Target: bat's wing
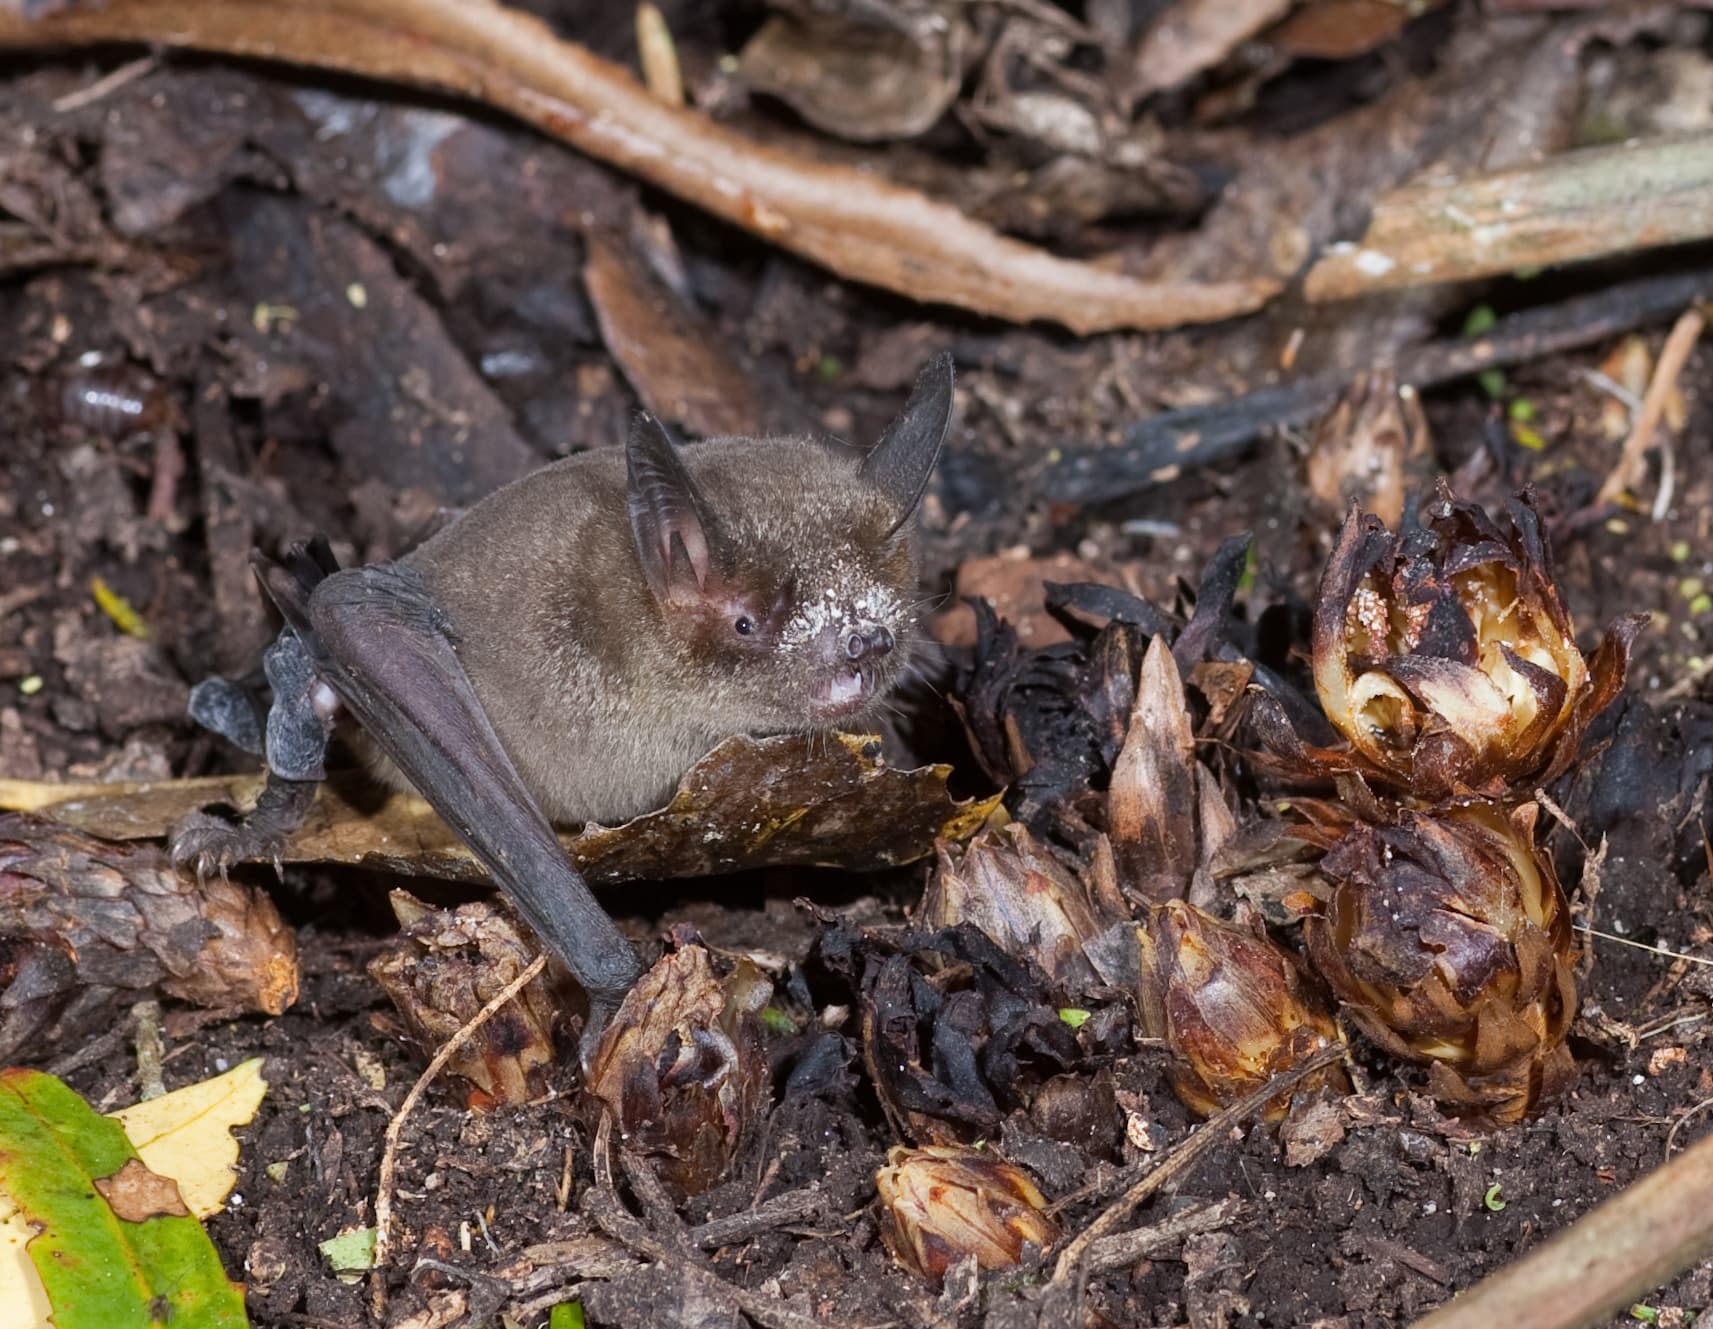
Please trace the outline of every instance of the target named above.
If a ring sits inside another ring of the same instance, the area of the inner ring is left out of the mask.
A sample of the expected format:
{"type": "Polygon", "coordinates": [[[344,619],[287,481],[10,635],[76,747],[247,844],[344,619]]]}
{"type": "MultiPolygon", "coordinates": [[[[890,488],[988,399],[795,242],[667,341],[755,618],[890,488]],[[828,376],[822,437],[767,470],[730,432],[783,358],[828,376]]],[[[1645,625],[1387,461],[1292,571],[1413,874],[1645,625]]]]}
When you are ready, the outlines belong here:
{"type": "Polygon", "coordinates": [[[561,961],[589,996],[590,1012],[583,1037],[586,1050],[642,970],[635,952],[593,897],[500,742],[455,651],[449,625],[415,569],[390,562],[334,572],[326,545],[294,550],[283,563],[256,561],[263,584],[299,637],[319,677],[477,856],[549,952],[561,961]]]}

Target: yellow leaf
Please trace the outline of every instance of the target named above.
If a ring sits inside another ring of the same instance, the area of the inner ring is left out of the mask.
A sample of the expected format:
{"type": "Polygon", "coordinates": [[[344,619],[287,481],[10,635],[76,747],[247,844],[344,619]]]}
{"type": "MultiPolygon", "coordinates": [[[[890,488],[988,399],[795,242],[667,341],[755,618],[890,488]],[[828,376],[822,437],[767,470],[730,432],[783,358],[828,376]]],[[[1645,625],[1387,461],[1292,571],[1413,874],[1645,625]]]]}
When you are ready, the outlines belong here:
{"type": "Polygon", "coordinates": [[[150,635],[147,623],[127,599],[115,591],[99,575],[91,578],[91,593],[97,604],[124,634],[139,638],[146,638],[150,635]]]}
{"type": "Polygon", "coordinates": [[[149,1170],[174,1179],[189,1211],[200,1220],[220,1211],[235,1182],[239,1146],[230,1129],[251,1122],[267,1089],[259,1058],[253,1058],[219,1076],[108,1115],[119,1122],[149,1170]]]}
{"type": "Polygon", "coordinates": [[[0,1307],[6,1308],[4,1322],[8,1329],[51,1329],[51,1307],[35,1267],[27,1251],[27,1243],[36,1233],[8,1196],[0,1192],[0,1307]]]}

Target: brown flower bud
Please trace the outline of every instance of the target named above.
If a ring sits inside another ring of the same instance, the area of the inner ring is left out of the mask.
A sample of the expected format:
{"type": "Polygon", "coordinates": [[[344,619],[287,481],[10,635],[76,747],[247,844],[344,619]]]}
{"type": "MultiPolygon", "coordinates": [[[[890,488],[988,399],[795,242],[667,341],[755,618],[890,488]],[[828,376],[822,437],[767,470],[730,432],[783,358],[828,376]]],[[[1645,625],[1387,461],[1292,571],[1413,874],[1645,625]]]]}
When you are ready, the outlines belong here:
{"type": "Polygon", "coordinates": [[[1576,1008],[1569,912],[1548,860],[1534,848],[1535,804],[1506,815],[1498,806],[1478,804],[1435,815],[1401,811],[1393,825],[1356,824],[1322,859],[1321,870],[1333,888],[1323,912],[1304,921],[1309,955],[1360,1030],[1397,1056],[1429,1064],[1434,1093],[1446,1102],[1483,1109],[1498,1122],[1516,1121],[1567,1082],[1574,1068],[1564,1040],[1576,1008]]]}
{"type": "Polygon", "coordinates": [[[938,848],[938,866],[923,896],[922,925],[937,929],[972,923],[1010,955],[1031,960],[1053,979],[1076,988],[1095,978],[1081,947],[1124,913],[1121,901],[1098,901],[1087,885],[1018,822],[980,833],[961,853],[943,841],[938,848]]]}
{"type": "Polygon", "coordinates": [[[1424,508],[1421,527],[1393,536],[1377,519],[1352,512],[1324,575],[1317,598],[1312,644],[1315,682],[1327,716],[1352,745],[1363,772],[1400,785],[1421,798],[1525,796],[1566,769],[1590,720],[1621,690],[1630,642],[1645,620],[1637,616],[1616,622],[1591,662],[1584,660],[1556,586],[1542,521],[1527,492],[1507,505],[1508,529],[1502,529],[1476,505],[1453,499],[1443,485],[1439,496],[1424,508]]]}
{"type": "MultiPolygon", "coordinates": [[[[392,1001],[422,1053],[432,1055],[535,959],[539,948],[521,933],[509,914],[483,901],[450,910],[435,910],[403,890],[394,890],[390,900],[402,932],[367,968],[392,1001]]],[[[556,1063],[554,1030],[564,1001],[544,974],[493,1015],[447,1062],[447,1072],[470,1083],[465,1102],[474,1110],[527,1102],[546,1092],[556,1063]]]]}
{"type": "MultiPolygon", "coordinates": [[[[1187,903],[1176,901],[1152,908],[1139,931],[1141,954],[1139,1000],[1142,1027],[1148,1036],[1165,1040],[1175,1056],[1168,1076],[1182,1103],[1200,1115],[1211,1115],[1335,1042],[1339,1036],[1329,1008],[1295,958],[1269,938],[1262,927],[1224,922],[1187,903]]],[[[1305,1088],[1330,1085],[1349,1090],[1342,1071],[1335,1067],[1305,1082],[1305,1088]]],[[[1277,1122],[1289,1108],[1289,1094],[1269,1105],[1268,1120],[1277,1122]]]]}
{"type": "Polygon", "coordinates": [[[717,1181],[753,1138],[765,1115],[769,1086],[768,1065],[756,1016],[772,991],[755,966],[744,960],[722,981],[704,946],[693,944],[663,956],[627,994],[590,1063],[587,1086],[591,1099],[612,1111],[620,1138],[633,1150],[653,1157],[663,1181],[684,1195],[697,1194],[717,1181]]]}
{"type": "Polygon", "coordinates": [[[930,1146],[918,1149],[895,1145],[875,1177],[881,1211],[881,1236],[897,1263],[912,1271],[938,1282],[957,1261],[973,1255],[982,1269],[1010,1268],[1022,1262],[1026,1242],[1044,1250],[1058,1240],[1058,1227],[1042,1212],[1047,1201],[1024,1172],[987,1151],[951,1146],[930,1146]]]}

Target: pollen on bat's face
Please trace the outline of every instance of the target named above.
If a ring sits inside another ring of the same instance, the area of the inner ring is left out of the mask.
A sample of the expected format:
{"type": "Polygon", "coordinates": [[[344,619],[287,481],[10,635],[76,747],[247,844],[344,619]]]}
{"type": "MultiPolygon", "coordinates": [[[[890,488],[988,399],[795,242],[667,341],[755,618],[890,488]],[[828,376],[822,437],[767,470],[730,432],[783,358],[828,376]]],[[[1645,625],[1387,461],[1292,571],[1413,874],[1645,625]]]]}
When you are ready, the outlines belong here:
{"type": "Polygon", "coordinates": [[[892,589],[867,579],[855,588],[843,583],[825,585],[819,595],[810,595],[800,602],[782,630],[780,641],[784,648],[802,648],[830,631],[859,628],[864,625],[881,625],[895,630],[905,614],[904,600],[892,589]]]}
{"type": "Polygon", "coordinates": [[[778,644],[782,658],[790,663],[796,679],[792,689],[810,722],[821,726],[857,717],[898,681],[907,649],[909,605],[903,593],[857,564],[841,562],[800,573],[798,600],[781,629],[778,644]]]}

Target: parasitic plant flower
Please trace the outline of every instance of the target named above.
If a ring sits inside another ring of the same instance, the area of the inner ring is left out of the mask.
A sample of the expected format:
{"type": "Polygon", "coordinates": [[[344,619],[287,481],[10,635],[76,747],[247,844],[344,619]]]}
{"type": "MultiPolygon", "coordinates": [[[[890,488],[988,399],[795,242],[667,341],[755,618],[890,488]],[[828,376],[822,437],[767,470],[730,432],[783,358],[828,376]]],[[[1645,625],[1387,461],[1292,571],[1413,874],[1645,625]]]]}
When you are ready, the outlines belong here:
{"type": "Polygon", "coordinates": [[[1380,1046],[1400,1057],[1428,1064],[1434,1093],[1444,1102],[1482,1109],[1498,1122],[1516,1121],[1566,1083],[1574,1068],[1565,1040],[1576,1006],[1569,915],[1550,862],[1534,849],[1535,804],[1507,813],[1492,804],[1476,804],[1433,815],[1401,810],[1391,826],[1357,822],[1321,861],[1320,869],[1332,889],[1324,910],[1304,920],[1308,953],[1356,1025],[1380,1046]]]}
{"type": "Polygon", "coordinates": [[[1313,630],[1314,677],[1326,715],[1351,744],[1361,772],[1430,800],[1458,797],[1524,797],[1568,768],[1588,724],[1621,690],[1630,643],[1645,618],[1619,619],[1591,660],[1584,660],[1557,588],[1542,520],[1527,492],[1508,503],[1506,530],[1474,504],[1454,499],[1443,485],[1416,528],[1394,536],[1375,518],[1351,512],[1319,588],[1313,630]]]}
{"type": "MultiPolygon", "coordinates": [[[[1335,1042],[1339,1036],[1330,1009],[1296,959],[1272,941],[1261,927],[1222,921],[1185,902],[1175,901],[1151,908],[1139,931],[1141,954],[1139,1000],[1141,1023],[1148,1036],[1165,1040],[1176,1057],[1168,1076],[1182,1103],[1201,1115],[1210,1115],[1335,1042]]],[[[1324,1076],[1307,1081],[1307,1088],[1328,1084],[1349,1089],[1340,1069],[1332,1066],[1324,1076]]],[[[1268,1120],[1279,1121],[1289,1107],[1288,1094],[1269,1105],[1268,1120]]]]}
{"type": "MultiPolygon", "coordinates": [[[[488,902],[473,902],[451,910],[436,910],[403,890],[394,890],[390,902],[402,929],[392,943],[369,963],[368,971],[395,1005],[410,1036],[425,1056],[431,1056],[536,958],[538,947],[522,933],[508,912],[488,902]]],[[[566,997],[544,973],[492,1016],[447,1062],[447,1073],[466,1081],[465,1101],[474,1110],[526,1103],[548,1091],[557,1063],[554,1035],[566,997]]]]}
{"type": "Polygon", "coordinates": [[[630,1149],[651,1157],[662,1179],[682,1195],[695,1195],[715,1183],[753,1140],[765,1117],[769,1091],[768,1064],[756,1015],[771,996],[771,986],[746,959],[722,980],[704,946],[692,943],[663,956],[627,994],[592,1059],[587,1074],[588,1101],[595,1110],[611,1110],[618,1132],[630,1149]]]}
{"type": "Polygon", "coordinates": [[[1081,947],[1127,912],[1120,900],[1102,900],[1019,822],[981,832],[960,854],[942,841],[938,849],[938,865],[922,901],[922,924],[937,930],[972,923],[1010,955],[1033,960],[1050,978],[1074,988],[1084,987],[1095,977],[1081,947]]]}
{"type": "Polygon", "coordinates": [[[1024,1172],[987,1151],[955,1146],[930,1146],[918,1149],[895,1145],[876,1177],[882,1220],[881,1236],[896,1261],[911,1271],[938,1282],[956,1262],[972,1254],[981,1268],[991,1270],[1016,1266],[1023,1259],[1025,1242],[1045,1250],[1059,1238],[1058,1228],[1043,1211],[1047,1200],[1024,1172]]]}

